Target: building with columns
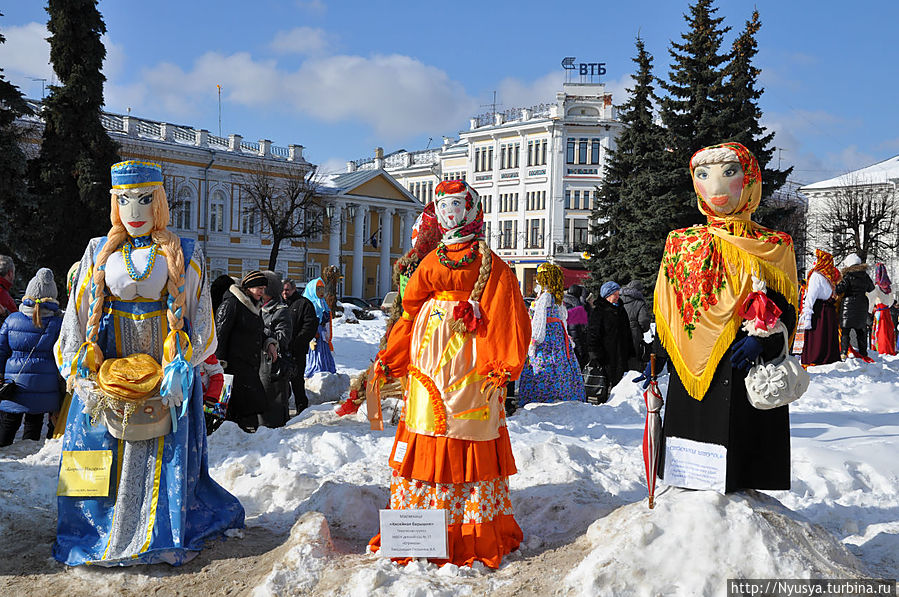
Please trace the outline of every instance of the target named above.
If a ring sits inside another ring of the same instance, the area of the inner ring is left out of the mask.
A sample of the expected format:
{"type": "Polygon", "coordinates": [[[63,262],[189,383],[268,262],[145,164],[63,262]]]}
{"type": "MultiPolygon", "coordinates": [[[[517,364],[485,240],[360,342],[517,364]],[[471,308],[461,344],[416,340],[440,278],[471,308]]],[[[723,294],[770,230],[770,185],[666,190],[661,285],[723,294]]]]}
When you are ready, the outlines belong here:
{"type": "Polygon", "coordinates": [[[401,150],[385,156],[379,147],[374,157],[347,163],[349,172],[385,169],[416,198],[425,204],[433,199],[433,188],[442,180],[463,179],[479,192],[484,202],[486,234],[491,247],[514,268],[526,295],[532,292],[538,265],[549,260],[563,266],[567,285],[587,275],[581,256],[589,239],[589,220],[609,152],[622,126],[616,118],[611,96],[600,83],[565,83],[552,103],[471,118],[469,129],[460,133],[458,140],[445,139],[440,148],[409,152],[401,150]]]}
{"type": "MultiPolygon", "coordinates": [[[[100,119],[111,138],[119,145],[120,158],[152,161],[161,164],[166,188],[172,206],[170,228],[180,235],[196,239],[203,247],[211,280],[224,273],[237,278],[252,269],[268,269],[272,239],[246,192],[246,183],[262,169],[274,180],[305,176],[315,167],[303,157],[303,145],[276,146],[268,139],[250,143],[235,133],[223,138],[203,130],[119,114],[103,113],[100,119]]],[[[309,238],[282,241],[275,271],[301,284],[320,275],[327,265],[339,265],[345,276],[338,293],[366,298],[385,295],[391,288],[391,264],[411,247],[411,227],[424,206],[384,169],[372,169],[362,172],[341,175],[316,182],[325,213],[321,214],[324,231],[309,238]]],[[[43,122],[37,119],[24,123],[31,131],[29,142],[40,143],[43,122]]],[[[41,112],[40,102],[30,102],[36,114],[41,112]]]]}

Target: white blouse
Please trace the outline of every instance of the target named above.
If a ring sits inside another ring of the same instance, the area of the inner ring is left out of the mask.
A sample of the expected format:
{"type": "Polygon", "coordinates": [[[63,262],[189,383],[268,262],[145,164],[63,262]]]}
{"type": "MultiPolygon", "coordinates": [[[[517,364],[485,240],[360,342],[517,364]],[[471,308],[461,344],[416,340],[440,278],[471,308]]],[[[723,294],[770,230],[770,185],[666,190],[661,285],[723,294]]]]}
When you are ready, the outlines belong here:
{"type": "MultiPolygon", "coordinates": [[[[106,284],[110,292],[115,296],[124,300],[132,300],[138,297],[149,299],[158,299],[164,292],[168,277],[166,260],[161,250],[157,253],[153,269],[149,277],[144,280],[136,281],[131,278],[125,264],[123,251],[119,250],[109,256],[106,265],[106,284]]],[[[130,255],[134,267],[139,275],[145,271],[150,257],[150,247],[144,248],[135,248],[130,255]]]]}

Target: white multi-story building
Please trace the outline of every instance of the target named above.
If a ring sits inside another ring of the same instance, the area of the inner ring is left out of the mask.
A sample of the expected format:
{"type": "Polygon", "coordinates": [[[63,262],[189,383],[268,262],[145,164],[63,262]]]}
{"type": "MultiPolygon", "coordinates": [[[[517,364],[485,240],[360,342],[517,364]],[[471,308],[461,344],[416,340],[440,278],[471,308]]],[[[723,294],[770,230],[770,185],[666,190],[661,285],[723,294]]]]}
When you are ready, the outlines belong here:
{"type": "Polygon", "coordinates": [[[491,247],[514,268],[526,294],[532,293],[538,264],[549,261],[563,266],[568,284],[586,274],[581,255],[589,238],[589,220],[609,152],[622,125],[616,119],[611,96],[600,83],[565,83],[553,103],[471,118],[469,131],[463,131],[457,141],[446,139],[441,148],[413,152],[399,151],[386,156],[378,148],[375,158],[348,163],[348,171],[384,168],[424,204],[433,199],[433,187],[442,180],[462,179],[472,185],[481,196],[484,204],[486,233],[491,247]]]}
{"type": "MultiPolygon", "coordinates": [[[[853,171],[837,177],[803,186],[799,190],[808,198],[808,250],[799,267],[807,269],[814,264],[814,250],[818,248],[833,252],[834,242],[822,229],[822,222],[829,217],[827,205],[831,201],[844,201],[854,198],[872,197],[876,196],[883,197],[895,205],[899,205],[899,193],[896,188],[899,183],[899,155],[867,167],[853,171]]],[[[899,255],[895,250],[886,255],[868,255],[868,262],[873,265],[876,261],[883,261],[893,279],[899,274],[899,255]]],[[[889,232],[897,236],[891,240],[899,246],[899,229],[889,232]]],[[[839,260],[846,255],[835,255],[839,267],[839,260]]]]}
{"type": "MultiPolygon", "coordinates": [[[[271,141],[247,142],[240,135],[216,136],[206,131],[119,114],[101,113],[101,122],[110,136],[119,146],[120,158],[153,161],[162,165],[165,188],[173,205],[170,227],[179,235],[194,238],[203,246],[211,279],[224,273],[237,278],[252,269],[268,269],[272,238],[246,191],[246,184],[263,169],[274,180],[305,176],[314,166],[303,158],[303,145],[274,146],[271,141]]],[[[321,214],[324,231],[307,238],[282,241],[275,271],[301,283],[319,276],[327,265],[339,266],[344,276],[339,292],[365,298],[384,295],[391,290],[392,263],[411,247],[411,229],[418,214],[424,205],[382,168],[318,180],[318,191],[325,214],[321,214]]],[[[39,144],[42,122],[36,118],[24,124],[32,129],[28,140],[39,144]]],[[[41,109],[39,102],[31,102],[36,115],[41,109]]]]}

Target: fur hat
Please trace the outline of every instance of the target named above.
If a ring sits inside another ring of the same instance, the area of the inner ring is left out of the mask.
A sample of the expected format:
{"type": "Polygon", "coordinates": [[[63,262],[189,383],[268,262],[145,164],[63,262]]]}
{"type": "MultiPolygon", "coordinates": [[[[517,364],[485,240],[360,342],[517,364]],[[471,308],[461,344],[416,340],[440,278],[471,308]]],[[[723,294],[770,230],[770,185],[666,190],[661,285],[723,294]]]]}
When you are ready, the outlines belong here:
{"type": "Polygon", "coordinates": [[[47,268],[40,268],[29,282],[27,286],[25,296],[36,301],[43,299],[57,299],[58,291],[52,271],[47,268]]]}
{"type": "Polygon", "coordinates": [[[607,281],[601,286],[600,293],[601,298],[606,298],[611,295],[620,290],[620,286],[617,282],[611,281],[607,281]]]}
{"type": "Polygon", "coordinates": [[[262,286],[268,286],[268,280],[264,274],[257,270],[253,270],[244,275],[240,285],[247,289],[262,286]]]}

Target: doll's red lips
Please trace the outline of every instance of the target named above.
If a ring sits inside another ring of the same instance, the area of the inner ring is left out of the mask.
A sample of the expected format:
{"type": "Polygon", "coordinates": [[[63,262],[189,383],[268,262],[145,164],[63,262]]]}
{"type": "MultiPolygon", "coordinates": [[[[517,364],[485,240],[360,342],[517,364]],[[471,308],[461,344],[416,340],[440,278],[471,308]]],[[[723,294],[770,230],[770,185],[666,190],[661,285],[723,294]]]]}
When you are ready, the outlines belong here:
{"type": "Polygon", "coordinates": [[[722,206],[727,204],[730,198],[726,195],[722,195],[720,196],[711,197],[710,200],[711,203],[717,206],[722,206]]]}
{"type": "Polygon", "coordinates": [[[129,226],[136,228],[142,227],[146,222],[147,221],[130,221],[128,222],[129,226]]]}

